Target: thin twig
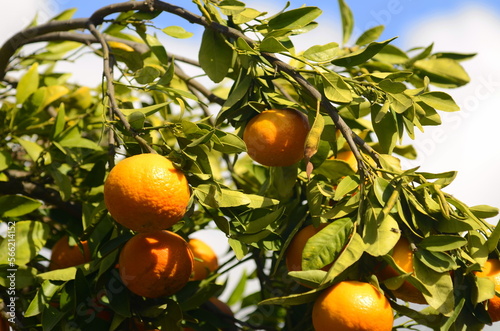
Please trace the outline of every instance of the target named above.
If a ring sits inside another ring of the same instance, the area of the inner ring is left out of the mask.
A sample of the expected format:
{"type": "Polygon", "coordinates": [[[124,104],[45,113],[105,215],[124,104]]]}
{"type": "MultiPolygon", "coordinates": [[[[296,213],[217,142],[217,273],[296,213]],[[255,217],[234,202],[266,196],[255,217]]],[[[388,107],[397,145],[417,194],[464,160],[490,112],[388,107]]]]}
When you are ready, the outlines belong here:
{"type": "Polygon", "coordinates": [[[115,96],[113,72],[110,57],[109,47],[105,39],[102,34],[98,31],[95,25],[92,20],[89,20],[88,25],[89,30],[101,44],[103,53],[103,70],[106,81],[106,93],[109,99],[109,105],[114,115],[116,115],[125,128],[140,145],[151,153],[156,153],[156,151],[134,130],[122,112],[119,110],[115,96]]]}

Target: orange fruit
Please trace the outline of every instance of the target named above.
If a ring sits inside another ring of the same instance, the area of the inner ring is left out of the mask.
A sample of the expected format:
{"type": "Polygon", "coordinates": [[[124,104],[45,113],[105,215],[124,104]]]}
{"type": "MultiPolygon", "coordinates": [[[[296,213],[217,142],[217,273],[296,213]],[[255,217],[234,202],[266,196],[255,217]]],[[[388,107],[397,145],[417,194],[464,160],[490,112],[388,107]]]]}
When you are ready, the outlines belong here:
{"type": "Polygon", "coordinates": [[[342,151],[337,153],[336,157],[334,156],[330,158],[333,159],[342,160],[348,163],[351,168],[355,171],[357,171],[358,166],[357,164],[357,160],[352,151],[348,150],[346,151],[342,151]]]}
{"type": "Polygon", "coordinates": [[[190,280],[202,280],[206,278],[210,273],[215,271],[218,267],[218,261],[217,256],[211,247],[201,240],[197,239],[190,239],[188,244],[193,254],[194,258],[194,267],[192,276],[190,280]]]}
{"type": "Polygon", "coordinates": [[[49,270],[53,270],[66,268],[86,263],[91,260],[91,253],[87,241],[80,241],[81,247],[79,245],[69,246],[69,236],[63,236],[53,245],[52,250],[51,259],[49,265],[49,270]]]}
{"type": "Polygon", "coordinates": [[[142,232],[166,229],[178,222],[184,215],[190,199],[190,191],[186,177],[180,170],[176,169],[170,160],[158,154],[140,154],[125,159],[118,163],[110,172],[104,184],[104,200],[109,213],[117,222],[130,229],[138,232],[142,232]]]}
{"type": "MultiPolygon", "coordinates": [[[[322,222],[316,229],[312,224],[305,227],[298,232],[297,232],[287,248],[285,255],[286,264],[288,271],[302,271],[302,256],[303,250],[307,242],[312,236],[316,234],[328,224],[322,222]]],[[[321,269],[327,271],[331,265],[328,265],[324,267],[321,269]]]]}
{"type": "Polygon", "coordinates": [[[132,292],[138,295],[150,298],[155,298],[170,295],[175,293],[184,287],[188,282],[193,269],[193,255],[186,241],[178,235],[172,232],[164,230],[154,231],[155,232],[141,233],[137,234],[128,241],[121,250],[119,258],[119,271],[121,279],[127,288],[132,292]]]}
{"type": "Polygon", "coordinates": [[[392,309],[388,300],[379,290],[372,285],[368,283],[356,281],[342,281],[327,289],[321,293],[314,303],[312,313],[312,319],[313,325],[316,331],[348,331],[352,330],[363,331],[388,331],[392,330],[394,318],[392,309]]]}
{"type": "MultiPolygon", "coordinates": [[[[409,241],[405,237],[401,237],[394,247],[392,253],[392,257],[397,265],[406,272],[409,273],[414,271],[413,264],[413,253],[411,249],[409,241]]],[[[395,290],[391,290],[394,296],[404,301],[421,304],[425,304],[427,303],[422,293],[408,281],[405,281],[400,287],[395,290]]],[[[399,276],[399,272],[390,266],[388,265],[375,273],[381,282],[393,277],[399,276]]]]}
{"type": "MultiPolygon", "coordinates": [[[[494,282],[496,291],[500,291],[500,260],[496,259],[490,259],[485,262],[481,272],[476,273],[476,277],[487,277],[494,282]]],[[[500,297],[496,296],[488,300],[487,310],[491,318],[492,322],[500,321],[500,297]]]]}
{"type": "Polygon", "coordinates": [[[304,146],[309,130],[309,124],[306,116],[302,113],[294,109],[270,109],[262,112],[251,119],[246,126],[243,135],[243,139],[247,147],[248,155],[255,161],[267,166],[289,166],[294,164],[301,160],[304,156],[304,146]]]}

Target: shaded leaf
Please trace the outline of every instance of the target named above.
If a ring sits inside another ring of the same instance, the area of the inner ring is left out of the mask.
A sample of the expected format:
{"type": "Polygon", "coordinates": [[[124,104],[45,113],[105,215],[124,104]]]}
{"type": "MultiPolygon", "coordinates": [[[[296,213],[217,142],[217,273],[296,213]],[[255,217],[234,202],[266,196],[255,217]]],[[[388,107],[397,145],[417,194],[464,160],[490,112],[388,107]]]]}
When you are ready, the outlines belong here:
{"type": "Polygon", "coordinates": [[[200,64],[202,68],[213,82],[217,83],[223,80],[226,76],[232,63],[233,50],[226,42],[223,36],[217,32],[210,29],[205,29],[202,39],[198,56],[200,64]]]}

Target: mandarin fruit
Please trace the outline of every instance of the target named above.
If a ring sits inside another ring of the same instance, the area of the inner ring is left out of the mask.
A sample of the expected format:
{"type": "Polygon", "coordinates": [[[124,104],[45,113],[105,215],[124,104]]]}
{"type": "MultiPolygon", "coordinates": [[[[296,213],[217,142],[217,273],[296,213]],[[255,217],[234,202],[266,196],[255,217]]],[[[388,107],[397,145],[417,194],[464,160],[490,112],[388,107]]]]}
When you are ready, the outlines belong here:
{"type": "Polygon", "coordinates": [[[315,301],[312,312],[312,319],[313,325],[316,331],[348,331],[352,330],[363,331],[388,331],[392,330],[394,318],[392,309],[388,300],[382,293],[372,285],[368,283],[356,281],[342,281],[325,290],[315,301]]]}
{"type": "Polygon", "coordinates": [[[185,286],[189,280],[193,269],[193,255],[186,241],[178,235],[172,232],[164,230],[154,231],[155,232],[140,233],[131,238],[124,246],[120,252],[119,261],[119,271],[121,279],[127,288],[132,292],[138,295],[150,298],[154,298],[174,294],[185,286]]]}
{"type": "Polygon", "coordinates": [[[211,247],[201,240],[197,239],[191,239],[188,243],[190,248],[193,253],[194,259],[194,267],[192,276],[190,280],[202,280],[206,278],[210,273],[215,271],[218,267],[218,261],[217,256],[211,247]]]}
{"type": "Polygon", "coordinates": [[[119,223],[132,230],[142,232],[166,229],[178,222],[184,215],[190,199],[190,190],[186,177],[180,170],[176,169],[170,160],[158,154],[139,154],[120,161],[110,172],[104,184],[104,200],[107,208],[112,217],[119,223]]]}
{"type": "Polygon", "coordinates": [[[91,260],[91,255],[89,247],[87,241],[81,241],[79,245],[69,246],[69,236],[63,236],[55,243],[52,249],[51,259],[49,265],[49,270],[53,270],[66,268],[86,263],[91,260]]]}
{"type": "Polygon", "coordinates": [[[246,126],[243,135],[243,139],[247,147],[248,155],[255,161],[263,165],[270,166],[289,166],[294,164],[301,160],[304,156],[304,146],[309,130],[309,124],[306,116],[302,113],[294,109],[270,109],[262,112],[251,119],[246,126]]]}

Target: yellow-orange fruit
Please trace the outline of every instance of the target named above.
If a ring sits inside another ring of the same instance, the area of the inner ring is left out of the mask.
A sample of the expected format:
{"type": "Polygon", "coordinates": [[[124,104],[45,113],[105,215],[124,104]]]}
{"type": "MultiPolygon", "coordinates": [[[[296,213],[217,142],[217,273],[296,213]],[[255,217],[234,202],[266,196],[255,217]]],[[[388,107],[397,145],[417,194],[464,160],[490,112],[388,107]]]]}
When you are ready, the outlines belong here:
{"type": "Polygon", "coordinates": [[[202,280],[206,278],[210,273],[215,271],[218,267],[218,260],[217,256],[211,247],[201,240],[197,239],[191,239],[188,243],[190,248],[193,253],[194,258],[194,267],[192,276],[190,280],[202,280]]]}
{"type": "Polygon", "coordinates": [[[389,302],[386,297],[382,294],[371,284],[357,281],[342,281],[325,290],[316,300],[313,307],[312,316],[313,325],[316,331],[350,331],[354,330],[359,331],[388,331],[392,330],[394,319],[392,309],[389,302]]]}
{"type": "Polygon", "coordinates": [[[69,236],[63,236],[56,242],[52,248],[51,259],[49,265],[49,270],[53,270],[66,268],[86,263],[91,260],[91,255],[89,247],[87,241],[80,242],[81,246],[77,245],[71,246],[69,244],[69,236]]]}
{"type": "Polygon", "coordinates": [[[127,288],[132,292],[138,295],[150,298],[155,298],[174,294],[185,286],[189,279],[193,269],[193,255],[186,241],[178,235],[172,232],[164,230],[154,231],[155,232],[140,233],[131,238],[124,246],[120,252],[119,261],[119,271],[121,279],[127,288]]]}
{"type": "MultiPolygon", "coordinates": [[[[481,272],[476,273],[476,277],[487,277],[492,280],[495,285],[495,290],[500,292],[500,260],[496,259],[488,259],[484,265],[481,272]]],[[[493,322],[500,321],[500,297],[496,296],[488,300],[487,309],[489,315],[493,322]]]]}
{"type": "Polygon", "coordinates": [[[109,213],[117,222],[134,231],[143,232],[166,229],[178,222],[184,215],[190,199],[190,191],[186,177],[180,170],[176,169],[170,160],[158,154],[139,154],[120,161],[110,172],[104,185],[104,200],[109,213]]]}
{"type": "MultiPolygon", "coordinates": [[[[401,237],[393,249],[392,253],[392,257],[397,265],[407,273],[411,273],[414,271],[413,264],[413,253],[411,249],[409,241],[405,237],[401,237]]],[[[425,304],[427,303],[422,293],[408,281],[404,281],[402,285],[395,290],[391,290],[394,296],[404,301],[421,304],[425,304]]],[[[388,265],[375,273],[381,282],[393,277],[399,276],[399,273],[395,269],[388,265]]]]}
{"type": "Polygon", "coordinates": [[[251,119],[246,126],[243,135],[243,139],[247,147],[248,155],[255,161],[267,166],[289,166],[294,164],[301,160],[304,156],[304,146],[309,130],[309,124],[306,116],[302,113],[294,109],[270,109],[262,112],[251,119]]]}

